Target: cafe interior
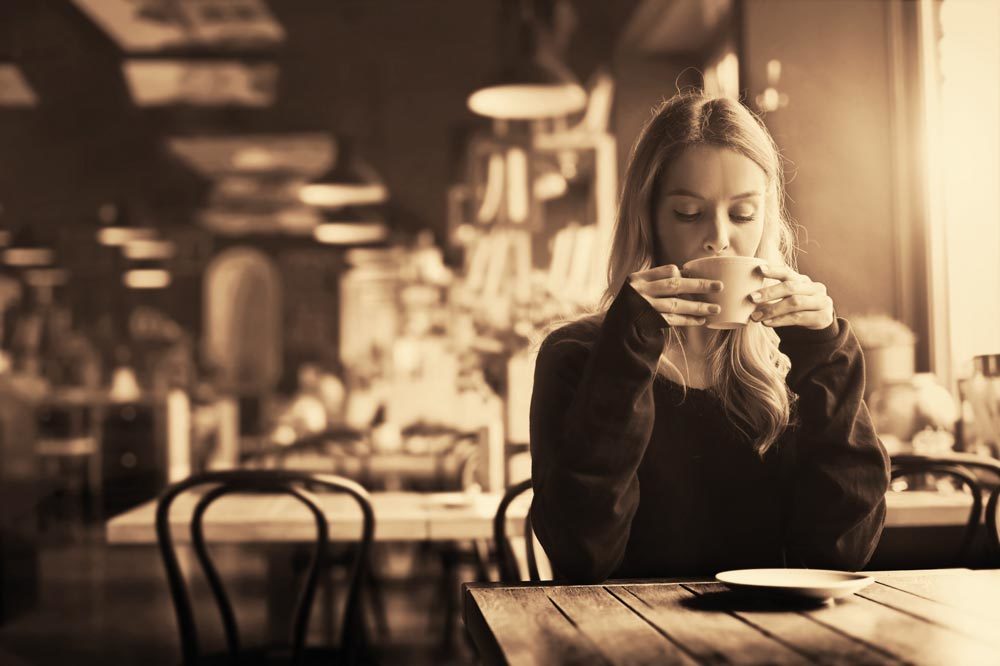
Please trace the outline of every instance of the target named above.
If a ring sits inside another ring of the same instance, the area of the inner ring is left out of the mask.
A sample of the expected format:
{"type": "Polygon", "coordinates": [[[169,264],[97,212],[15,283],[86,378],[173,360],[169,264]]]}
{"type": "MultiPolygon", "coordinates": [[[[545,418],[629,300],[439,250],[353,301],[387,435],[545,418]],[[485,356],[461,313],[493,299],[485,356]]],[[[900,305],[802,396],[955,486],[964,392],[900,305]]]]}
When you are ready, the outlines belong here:
{"type": "Polygon", "coordinates": [[[462,583],[551,579],[551,568],[526,519],[531,494],[530,403],[538,344],[553,327],[592,311],[607,286],[607,259],[628,151],[657,102],[690,88],[737,99],[764,120],[785,160],[789,212],[798,227],[799,269],[824,283],[865,351],[866,403],[893,464],[886,525],[869,570],[1000,566],[997,521],[1000,456],[1000,12],[990,0],[162,0],[4,0],[0,9],[0,658],[2,664],[173,664],[235,645],[263,643],[354,646],[382,664],[472,664],[480,658],[462,623],[462,583]]]}

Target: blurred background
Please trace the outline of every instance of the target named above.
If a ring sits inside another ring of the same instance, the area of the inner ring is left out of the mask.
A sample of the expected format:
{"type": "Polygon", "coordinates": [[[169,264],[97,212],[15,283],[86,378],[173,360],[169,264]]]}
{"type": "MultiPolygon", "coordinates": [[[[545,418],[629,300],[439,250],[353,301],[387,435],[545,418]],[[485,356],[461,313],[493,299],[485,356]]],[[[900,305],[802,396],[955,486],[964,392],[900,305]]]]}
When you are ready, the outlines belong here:
{"type": "MultiPolygon", "coordinates": [[[[869,405],[890,452],[1000,454],[1000,89],[1000,4],[984,0],[7,0],[0,7],[0,503],[0,658],[27,662],[177,660],[174,621],[154,548],[108,544],[104,522],[155,497],[168,483],[208,469],[293,466],[354,476],[372,491],[496,493],[529,475],[527,419],[535,349],[546,326],[592,307],[606,284],[604,268],[625,158],[655,103],[688,86],[737,98],[763,117],[786,159],[790,215],[799,226],[800,270],[824,283],[866,348],[869,405]]],[[[460,637],[440,638],[457,611],[439,598],[437,561],[391,542],[376,553],[389,611],[383,656],[465,663],[473,657],[460,637]]],[[[253,572],[257,561],[235,549],[233,567],[253,572]]]]}

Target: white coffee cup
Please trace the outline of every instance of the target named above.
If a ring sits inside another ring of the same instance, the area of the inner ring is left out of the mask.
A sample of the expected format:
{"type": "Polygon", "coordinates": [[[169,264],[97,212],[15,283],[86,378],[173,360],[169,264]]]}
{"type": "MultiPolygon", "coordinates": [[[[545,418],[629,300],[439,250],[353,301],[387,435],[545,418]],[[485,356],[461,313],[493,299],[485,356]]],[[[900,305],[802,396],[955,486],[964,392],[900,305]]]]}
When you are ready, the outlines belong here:
{"type": "Polygon", "coordinates": [[[692,260],[682,265],[682,275],[686,277],[714,280],[724,283],[722,291],[699,294],[700,300],[720,305],[721,311],[717,314],[707,316],[707,329],[734,329],[747,325],[756,306],[748,296],[764,286],[764,278],[758,267],[767,264],[764,260],[756,257],[734,256],[715,256],[692,260]]]}

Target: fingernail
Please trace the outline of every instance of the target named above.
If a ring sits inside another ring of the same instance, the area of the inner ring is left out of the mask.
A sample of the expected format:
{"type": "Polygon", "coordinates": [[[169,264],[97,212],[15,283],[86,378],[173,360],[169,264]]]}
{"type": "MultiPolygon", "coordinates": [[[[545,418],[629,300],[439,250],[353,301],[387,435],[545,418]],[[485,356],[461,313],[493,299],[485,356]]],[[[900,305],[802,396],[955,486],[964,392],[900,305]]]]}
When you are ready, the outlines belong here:
{"type": "Polygon", "coordinates": [[[751,315],[751,319],[755,321],[759,321],[762,317],[762,313],[758,312],[753,312],[751,315]]]}
{"type": "Polygon", "coordinates": [[[708,309],[711,314],[717,314],[721,311],[721,307],[717,305],[710,305],[708,309]]]}
{"type": "Polygon", "coordinates": [[[761,296],[760,292],[752,292],[749,297],[752,302],[756,303],[760,301],[761,297],[761,296]]]}
{"type": "Polygon", "coordinates": [[[721,282],[713,282],[711,285],[711,289],[714,291],[722,291],[723,287],[723,283],[721,282]]]}

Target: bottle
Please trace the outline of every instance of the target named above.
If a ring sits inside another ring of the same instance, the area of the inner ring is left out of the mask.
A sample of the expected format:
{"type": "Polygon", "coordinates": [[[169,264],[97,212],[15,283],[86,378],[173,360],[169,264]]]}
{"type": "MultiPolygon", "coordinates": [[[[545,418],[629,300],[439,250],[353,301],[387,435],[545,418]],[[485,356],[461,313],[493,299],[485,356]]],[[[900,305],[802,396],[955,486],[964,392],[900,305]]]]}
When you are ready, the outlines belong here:
{"type": "MultiPolygon", "coordinates": [[[[971,410],[979,447],[994,457],[1000,457],[1000,354],[977,355],[973,359],[973,369],[971,377],[963,383],[963,389],[971,410]]],[[[972,433],[966,432],[967,437],[972,433]]]]}

